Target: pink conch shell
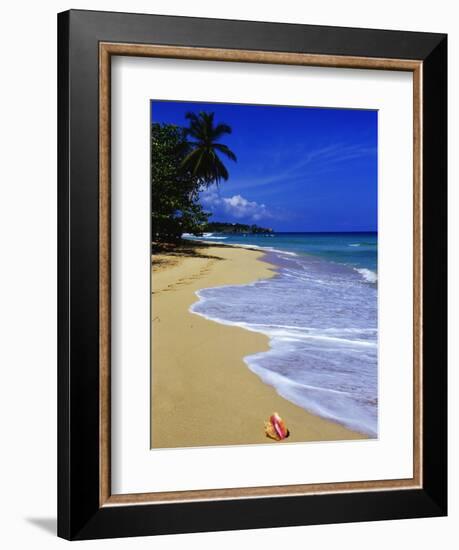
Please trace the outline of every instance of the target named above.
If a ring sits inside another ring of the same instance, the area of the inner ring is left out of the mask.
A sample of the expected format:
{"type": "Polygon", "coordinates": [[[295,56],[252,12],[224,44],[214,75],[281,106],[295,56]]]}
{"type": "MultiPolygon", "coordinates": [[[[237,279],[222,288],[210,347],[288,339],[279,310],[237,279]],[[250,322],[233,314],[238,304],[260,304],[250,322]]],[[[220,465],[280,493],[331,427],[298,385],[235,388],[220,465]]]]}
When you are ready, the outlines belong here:
{"type": "Polygon", "coordinates": [[[289,432],[286,427],[284,422],[277,412],[275,412],[270,416],[269,421],[265,422],[265,430],[266,436],[277,441],[283,440],[289,436],[289,432]]]}

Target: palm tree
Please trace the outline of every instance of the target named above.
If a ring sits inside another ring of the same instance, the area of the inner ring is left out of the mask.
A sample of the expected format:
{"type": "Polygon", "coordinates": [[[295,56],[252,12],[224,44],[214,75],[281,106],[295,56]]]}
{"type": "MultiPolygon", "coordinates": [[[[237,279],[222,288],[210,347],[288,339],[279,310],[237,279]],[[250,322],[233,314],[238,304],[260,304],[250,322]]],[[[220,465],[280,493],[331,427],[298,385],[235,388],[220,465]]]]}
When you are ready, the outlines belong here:
{"type": "Polygon", "coordinates": [[[218,185],[221,180],[228,180],[229,176],[228,171],[217,153],[222,154],[231,160],[236,161],[236,155],[224,144],[217,141],[225,134],[230,134],[232,131],[231,127],[224,123],[214,125],[214,113],[199,112],[199,114],[188,112],[185,118],[189,120],[189,127],[185,129],[188,145],[188,150],[186,155],[182,162],[182,168],[190,171],[192,175],[198,178],[201,186],[207,187],[214,183],[218,185]]]}

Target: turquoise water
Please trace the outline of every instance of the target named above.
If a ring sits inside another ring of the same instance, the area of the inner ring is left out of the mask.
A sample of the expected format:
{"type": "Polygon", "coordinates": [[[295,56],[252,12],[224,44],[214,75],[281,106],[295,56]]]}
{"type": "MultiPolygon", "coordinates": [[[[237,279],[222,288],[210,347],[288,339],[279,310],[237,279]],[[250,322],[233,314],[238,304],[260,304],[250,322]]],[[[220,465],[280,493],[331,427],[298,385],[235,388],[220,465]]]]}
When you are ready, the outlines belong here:
{"type": "Polygon", "coordinates": [[[209,234],[199,239],[224,244],[232,244],[253,245],[257,247],[272,248],[299,254],[313,254],[328,260],[337,262],[364,269],[368,269],[376,273],[377,269],[377,232],[353,232],[351,233],[280,233],[261,235],[254,234],[240,235],[226,235],[215,233],[209,234]]]}
{"type": "Polygon", "coordinates": [[[246,285],[231,285],[197,291],[199,299],[190,309],[194,313],[221,323],[240,327],[267,335],[270,340],[270,350],[243,358],[249,368],[285,398],[311,412],[373,437],[377,437],[378,400],[377,365],[377,233],[282,233],[271,236],[207,234],[202,240],[223,244],[235,244],[263,249],[266,253],[265,259],[276,266],[276,276],[246,285]]]}

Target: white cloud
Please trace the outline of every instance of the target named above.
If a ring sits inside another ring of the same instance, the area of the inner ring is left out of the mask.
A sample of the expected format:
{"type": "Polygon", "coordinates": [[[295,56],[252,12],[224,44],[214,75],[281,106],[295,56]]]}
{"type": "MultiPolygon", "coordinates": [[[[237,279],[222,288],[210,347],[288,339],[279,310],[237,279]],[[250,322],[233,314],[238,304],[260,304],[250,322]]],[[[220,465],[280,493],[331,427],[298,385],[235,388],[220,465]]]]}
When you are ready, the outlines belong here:
{"type": "Polygon", "coordinates": [[[217,206],[221,204],[222,200],[217,191],[215,188],[208,188],[201,192],[201,200],[203,204],[203,205],[212,207],[213,206],[217,206]]]}
{"type": "Polygon", "coordinates": [[[257,221],[272,217],[272,216],[265,204],[260,204],[255,201],[250,201],[239,194],[231,197],[221,197],[216,189],[208,189],[202,193],[201,198],[203,205],[213,208],[220,208],[226,214],[238,219],[246,218],[246,220],[257,221]]]}
{"type": "Polygon", "coordinates": [[[233,215],[237,218],[250,218],[256,221],[263,218],[269,217],[269,213],[265,205],[266,204],[259,204],[254,201],[249,201],[240,195],[235,195],[232,197],[223,199],[227,212],[233,215]]]}

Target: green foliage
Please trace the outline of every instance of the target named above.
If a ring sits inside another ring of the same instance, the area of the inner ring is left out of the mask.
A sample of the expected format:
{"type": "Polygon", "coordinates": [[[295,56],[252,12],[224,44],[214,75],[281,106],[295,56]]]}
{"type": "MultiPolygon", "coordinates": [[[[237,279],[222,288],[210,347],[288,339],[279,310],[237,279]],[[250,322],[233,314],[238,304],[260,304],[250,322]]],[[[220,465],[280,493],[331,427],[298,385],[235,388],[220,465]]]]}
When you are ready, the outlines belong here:
{"type": "Polygon", "coordinates": [[[186,116],[189,122],[188,129],[169,124],[152,123],[151,140],[152,223],[152,241],[170,242],[178,240],[184,232],[201,235],[210,215],[204,211],[199,203],[199,191],[213,183],[219,183],[222,179],[226,181],[230,175],[218,155],[222,154],[236,162],[236,156],[227,146],[217,141],[222,135],[231,133],[231,128],[225,124],[214,125],[214,113],[201,112],[197,115],[190,112],[186,116]]]}
{"type": "Polygon", "coordinates": [[[255,224],[250,225],[238,223],[216,222],[207,222],[201,231],[210,232],[232,234],[268,234],[273,233],[273,228],[266,228],[258,226],[255,224]]]}
{"type": "Polygon", "coordinates": [[[165,124],[152,124],[151,139],[152,225],[152,241],[174,241],[180,238],[182,232],[199,233],[201,227],[207,220],[209,215],[204,212],[198,201],[200,183],[199,178],[188,169],[182,165],[189,146],[183,129],[176,126],[165,124]]]}

